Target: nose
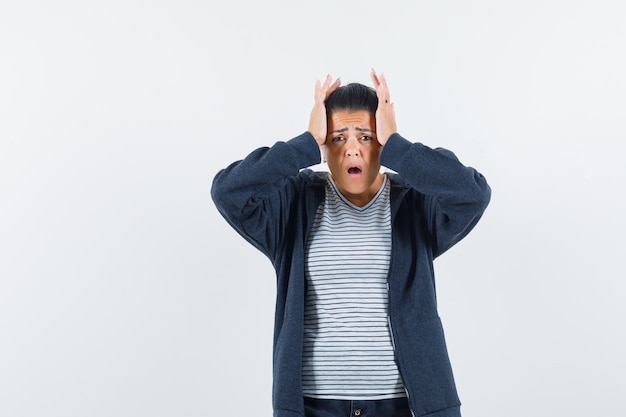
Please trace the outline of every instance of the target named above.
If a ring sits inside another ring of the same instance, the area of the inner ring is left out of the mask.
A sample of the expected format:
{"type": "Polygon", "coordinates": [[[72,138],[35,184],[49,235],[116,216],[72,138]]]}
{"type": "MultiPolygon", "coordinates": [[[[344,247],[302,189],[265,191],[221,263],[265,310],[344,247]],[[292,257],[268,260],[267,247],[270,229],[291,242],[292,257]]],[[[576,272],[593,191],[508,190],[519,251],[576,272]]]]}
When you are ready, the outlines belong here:
{"type": "Polygon", "coordinates": [[[345,149],[347,157],[348,156],[359,156],[360,152],[360,145],[359,140],[353,137],[348,139],[346,145],[345,149]]]}

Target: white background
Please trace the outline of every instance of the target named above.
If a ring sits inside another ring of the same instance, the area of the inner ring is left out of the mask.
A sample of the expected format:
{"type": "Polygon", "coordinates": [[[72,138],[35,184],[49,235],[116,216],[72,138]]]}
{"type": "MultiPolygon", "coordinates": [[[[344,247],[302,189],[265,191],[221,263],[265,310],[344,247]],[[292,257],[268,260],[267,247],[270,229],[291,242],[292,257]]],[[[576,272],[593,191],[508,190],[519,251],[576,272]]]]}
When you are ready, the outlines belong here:
{"type": "Polygon", "coordinates": [[[255,148],[290,138],[306,130],[315,80],[327,74],[369,84],[370,67],[387,74],[401,134],[414,141],[453,150],[462,161],[484,173],[493,189],[493,199],[480,224],[465,240],[436,261],[440,307],[465,417],[626,416],[626,326],[624,249],[626,102],[626,27],[619,1],[528,0],[524,1],[242,1],[21,1],[2,2],[0,15],[0,416],[270,416],[274,278],[270,263],[226,225],[209,199],[214,173],[255,148]]]}

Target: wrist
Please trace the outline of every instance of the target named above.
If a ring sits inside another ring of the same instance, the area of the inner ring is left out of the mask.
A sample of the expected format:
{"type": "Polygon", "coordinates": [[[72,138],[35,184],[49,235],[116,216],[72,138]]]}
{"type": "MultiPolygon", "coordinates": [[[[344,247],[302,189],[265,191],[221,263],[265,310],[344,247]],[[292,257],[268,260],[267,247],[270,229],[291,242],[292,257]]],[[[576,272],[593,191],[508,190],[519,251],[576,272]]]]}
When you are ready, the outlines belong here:
{"type": "Polygon", "coordinates": [[[314,130],[309,128],[307,131],[313,138],[320,147],[324,145],[325,143],[325,136],[320,134],[314,130]]]}

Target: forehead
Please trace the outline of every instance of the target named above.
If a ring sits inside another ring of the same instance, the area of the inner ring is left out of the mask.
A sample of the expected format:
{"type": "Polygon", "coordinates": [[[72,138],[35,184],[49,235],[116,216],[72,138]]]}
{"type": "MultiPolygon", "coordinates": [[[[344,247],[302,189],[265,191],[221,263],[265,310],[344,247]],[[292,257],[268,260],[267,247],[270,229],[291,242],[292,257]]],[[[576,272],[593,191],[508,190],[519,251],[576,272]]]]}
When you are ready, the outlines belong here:
{"type": "Polygon", "coordinates": [[[375,114],[365,110],[352,111],[346,110],[336,111],[331,114],[328,119],[328,124],[329,130],[334,130],[346,128],[353,128],[357,127],[362,129],[365,128],[375,130],[375,114]]]}

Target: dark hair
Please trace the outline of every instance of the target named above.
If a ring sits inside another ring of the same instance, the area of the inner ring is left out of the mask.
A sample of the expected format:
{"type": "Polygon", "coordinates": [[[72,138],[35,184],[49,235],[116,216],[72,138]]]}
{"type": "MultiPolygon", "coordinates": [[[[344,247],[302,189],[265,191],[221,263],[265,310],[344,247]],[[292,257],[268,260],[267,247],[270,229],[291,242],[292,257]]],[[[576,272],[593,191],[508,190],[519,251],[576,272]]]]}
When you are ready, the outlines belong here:
{"type": "Polygon", "coordinates": [[[375,90],[372,88],[359,83],[350,83],[339,87],[329,95],[325,102],[327,118],[335,111],[359,111],[363,110],[375,113],[378,106],[378,98],[375,90]]]}

